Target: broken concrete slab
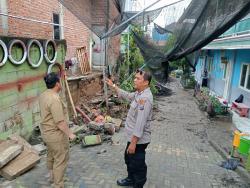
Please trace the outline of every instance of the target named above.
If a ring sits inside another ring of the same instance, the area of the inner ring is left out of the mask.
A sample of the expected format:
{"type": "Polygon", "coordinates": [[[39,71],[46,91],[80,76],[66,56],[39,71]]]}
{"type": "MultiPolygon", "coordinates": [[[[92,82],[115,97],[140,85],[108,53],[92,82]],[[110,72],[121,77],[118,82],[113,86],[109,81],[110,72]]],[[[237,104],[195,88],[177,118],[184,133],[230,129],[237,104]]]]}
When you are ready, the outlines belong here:
{"type": "Polygon", "coordinates": [[[20,136],[16,134],[14,134],[8,137],[11,141],[12,140],[15,141],[19,144],[24,146],[24,150],[29,150],[27,151],[33,152],[37,154],[39,153],[32,147],[33,146],[29,144],[25,139],[20,136]]]}
{"type": "MultiPolygon", "coordinates": [[[[0,170],[0,175],[7,179],[8,180],[12,180],[27,171],[34,167],[40,159],[40,157],[35,153],[28,150],[30,149],[24,149],[21,154],[11,161],[0,170]]],[[[26,148],[25,145],[24,148],[26,148]]]]}
{"type": "Polygon", "coordinates": [[[102,141],[100,135],[90,135],[88,136],[84,136],[83,140],[82,141],[82,146],[85,147],[89,146],[98,145],[102,143],[102,141]]]}
{"type": "Polygon", "coordinates": [[[37,151],[40,156],[46,153],[47,149],[47,147],[43,144],[36,144],[38,145],[34,145],[32,146],[34,150],[35,149],[37,151]]]}
{"type": "Polygon", "coordinates": [[[13,159],[21,153],[23,149],[23,146],[21,145],[16,144],[16,142],[10,140],[6,140],[6,141],[0,143],[0,168],[1,168],[7,164],[13,159]]]}
{"type": "Polygon", "coordinates": [[[8,138],[13,141],[14,141],[18,144],[23,146],[23,151],[15,158],[6,165],[0,170],[0,175],[9,180],[11,180],[15,178],[34,167],[40,160],[38,153],[28,142],[18,135],[12,135],[8,138]]]}

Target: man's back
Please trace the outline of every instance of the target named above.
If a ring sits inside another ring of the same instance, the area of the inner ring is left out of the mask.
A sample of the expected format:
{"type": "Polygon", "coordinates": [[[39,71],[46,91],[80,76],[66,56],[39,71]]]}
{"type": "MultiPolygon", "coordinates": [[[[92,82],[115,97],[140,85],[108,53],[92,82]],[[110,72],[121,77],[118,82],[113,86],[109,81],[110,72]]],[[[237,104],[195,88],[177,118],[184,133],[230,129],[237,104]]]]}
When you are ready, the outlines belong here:
{"type": "Polygon", "coordinates": [[[63,105],[58,94],[52,90],[49,89],[44,92],[43,92],[39,98],[39,102],[41,114],[41,124],[40,129],[41,127],[42,136],[44,140],[50,142],[61,141],[61,140],[66,138],[65,134],[57,127],[57,123],[66,119],[64,118],[65,110],[65,109],[63,105]]]}

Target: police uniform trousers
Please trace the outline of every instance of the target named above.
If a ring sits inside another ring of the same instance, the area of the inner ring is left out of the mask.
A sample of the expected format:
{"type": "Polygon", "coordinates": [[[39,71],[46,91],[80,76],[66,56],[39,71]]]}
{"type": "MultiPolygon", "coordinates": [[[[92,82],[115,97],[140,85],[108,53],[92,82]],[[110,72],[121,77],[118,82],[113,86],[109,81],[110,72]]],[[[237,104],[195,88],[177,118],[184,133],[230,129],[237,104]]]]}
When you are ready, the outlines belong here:
{"type": "Polygon", "coordinates": [[[145,144],[138,144],[136,145],[136,149],[134,154],[128,154],[127,152],[130,142],[128,142],[126,148],[124,157],[125,159],[125,163],[127,166],[128,178],[130,178],[134,183],[134,188],[142,188],[145,183],[146,183],[147,177],[147,166],[145,160],[145,156],[146,152],[145,151],[149,143],[145,144]]]}

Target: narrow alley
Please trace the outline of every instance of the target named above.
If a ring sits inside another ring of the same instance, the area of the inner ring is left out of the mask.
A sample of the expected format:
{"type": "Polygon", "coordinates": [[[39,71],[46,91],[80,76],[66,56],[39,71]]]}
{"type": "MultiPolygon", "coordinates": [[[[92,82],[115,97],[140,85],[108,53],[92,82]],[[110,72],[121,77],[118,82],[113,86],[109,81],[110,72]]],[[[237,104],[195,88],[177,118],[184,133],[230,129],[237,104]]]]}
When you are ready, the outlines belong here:
{"type": "MultiPolygon", "coordinates": [[[[157,105],[152,126],[152,141],[147,151],[146,159],[148,166],[148,180],[144,188],[227,188],[245,188],[250,187],[234,171],[230,171],[218,166],[224,160],[209,144],[205,127],[209,127],[209,122],[207,118],[198,108],[191,94],[183,89],[177,80],[169,83],[168,87],[172,89],[172,95],[159,97],[155,100],[157,105]]],[[[79,145],[73,146],[70,152],[70,159],[65,180],[65,186],[75,188],[109,188],[117,187],[116,182],[117,178],[126,177],[126,171],[123,158],[123,154],[125,147],[125,139],[124,128],[122,128],[119,133],[113,137],[114,145],[104,144],[93,147],[83,148],[79,145]]],[[[41,188],[50,187],[47,174],[45,155],[40,162],[35,168],[22,176],[11,182],[7,181],[1,181],[0,187],[13,188],[41,188]]]]}

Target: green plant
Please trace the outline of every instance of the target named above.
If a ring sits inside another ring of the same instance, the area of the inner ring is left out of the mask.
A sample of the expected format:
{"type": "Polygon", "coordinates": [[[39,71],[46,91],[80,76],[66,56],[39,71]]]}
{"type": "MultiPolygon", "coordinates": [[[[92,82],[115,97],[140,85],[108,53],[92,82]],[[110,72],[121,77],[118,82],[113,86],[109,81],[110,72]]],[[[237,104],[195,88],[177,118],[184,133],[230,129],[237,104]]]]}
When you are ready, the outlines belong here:
{"type": "Polygon", "coordinates": [[[206,87],[202,87],[201,90],[201,94],[203,97],[207,97],[208,99],[209,95],[209,89],[206,87]]]}
{"type": "MultiPolygon", "coordinates": [[[[122,59],[124,60],[121,64],[119,68],[119,81],[121,85],[121,88],[125,90],[130,92],[134,91],[133,83],[134,77],[135,76],[130,76],[137,72],[135,71],[143,66],[144,66],[144,60],[139,49],[136,44],[132,32],[129,33],[122,36],[122,43],[126,46],[129,42],[129,48],[127,47],[124,54],[122,59]]],[[[154,96],[158,91],[156,87],[156,81],[153,77],[150,86],[150,87],[153,94],[154,96]]],[[[131,30],[134,30],[141,35],[144,33],[140,27],[133,26],[135,27],[131,27],[131,30]]]]}
{"type": "MultiPolygon", "coordinates": [[[[133,83],[134,77],[132,77],[129,79],[124,81],[122,85],[121,86],[122,89],[130,92],[134,91],[134,85],[133,83]]],[[[158,93],[158,91],[156,87],[157,82],[153,77],[150,84],[150,88],[153,95],[156,96],[154,95],[158,93]]]]}
{"type": "Polygon", "coordinates": [[[212,104],[213,109],[217,116],[218,115],[223,115],[227,114],[227,111],[225,107],[223,106],[222,105],[218,99],[214,96],[210,96],[209,98],[212,104]]]}

